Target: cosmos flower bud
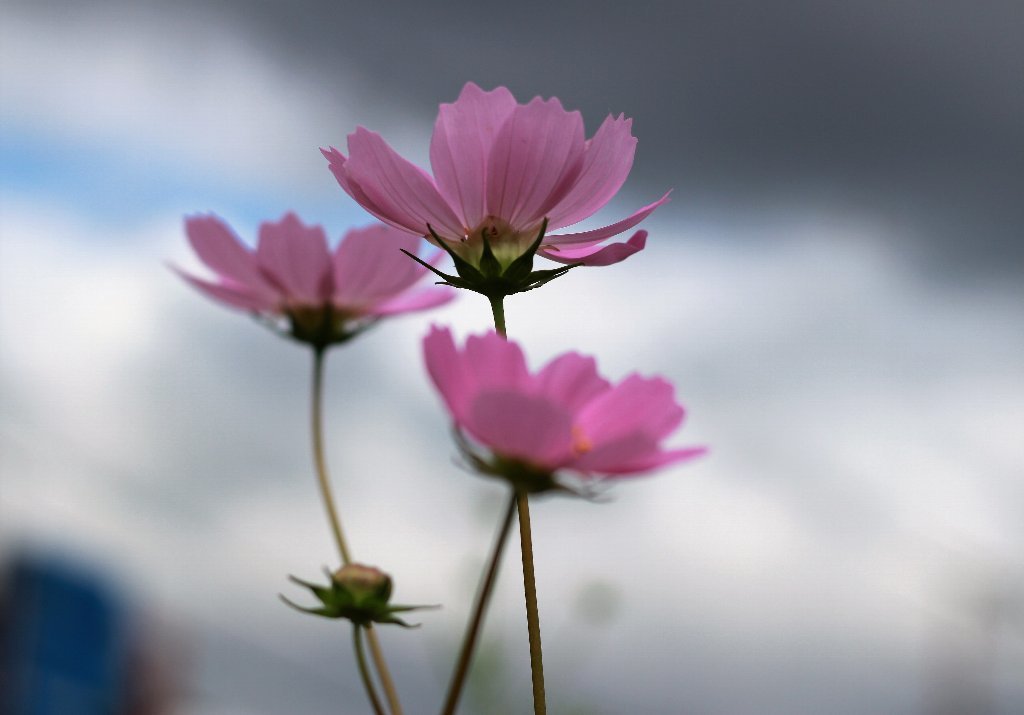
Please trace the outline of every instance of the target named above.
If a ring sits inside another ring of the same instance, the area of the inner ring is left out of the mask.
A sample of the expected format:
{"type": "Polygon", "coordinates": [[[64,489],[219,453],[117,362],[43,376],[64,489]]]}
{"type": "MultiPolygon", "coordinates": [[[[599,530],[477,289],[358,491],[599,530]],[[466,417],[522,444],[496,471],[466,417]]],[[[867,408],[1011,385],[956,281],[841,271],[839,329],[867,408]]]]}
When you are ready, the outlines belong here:
{"type": "Polygon", "coordinates": [[[390,595],[392,584],[390,577],[382,571],[377,568],[354,563],[350,563],[335,571],[332,577],[332,582],[347,590],[356,601],[382,599],[386,603],[390,595]]]}
{"type": "Polygon", "coordinates": [[[293,582],[308,589],[320,602],[321,606],[309,608],[297,605],[282,595],[281,600],[296,610],[333,619],[347,619],[357,625],[364,626],[374,623],[387,623],[400,625],[404,627],[413,627],[396,617],[396,613],[432,607],[432,606],[389,605],[392,588],[392,579],[378,568],[350,562],[333,573],[325,571],[329,583],[324,586],[301,580],[293,576],[289,577],[293,582]]]}

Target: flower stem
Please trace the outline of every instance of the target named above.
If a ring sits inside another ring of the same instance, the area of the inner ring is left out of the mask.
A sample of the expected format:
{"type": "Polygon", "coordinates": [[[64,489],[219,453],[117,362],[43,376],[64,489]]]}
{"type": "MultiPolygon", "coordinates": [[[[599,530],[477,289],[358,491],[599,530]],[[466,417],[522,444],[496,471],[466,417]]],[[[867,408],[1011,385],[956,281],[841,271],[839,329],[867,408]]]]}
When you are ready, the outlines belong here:
{"type": "Polygon", "coordinates": [[[366,635],[369,642],[371,656],[374,662],[375,667],[390,708],[392,715],[402,715],[402,709],[395,685],[385,660],[376,628],[370,624],[365,627],[366,635]]]}
{"type": "Polygon", "coordinates": [[[383,707],[375,690],[366,659],[361,636],[361,626],[353,623],[353,641],[356,658],[365,689],[370,700],[374,711],[376,715],[386,715],[383,707]]]}
{"type": "Polygon", "coordinates": [[[489,297],[489,299],[492,311],[495,329],[502,337],[506,337],[506,328],[503,301],[503,297],[489,297]]]}
{"type": "Polygon", "coordinates": [[[518,509],[525,597],[526,605],[534,705],[534,715],[545,715],[546,707],[539,612],[537,600],[533,556],[532,538],[528,499],[528,492],[518,490],[515,495],[518,509]]]}
{"type": "Polygon", "coordinates": [[[315,467],[322,498],[328,518],[343,565],[346,565],[352,561],[350,553],[341,525],[329,479],[323,445],[322,406],[323,384],[324,348],[314,348],[311,427],[312,433],[315,467]]]}
{"type": "Polygon", "coordinates": [[[469,671],[469,666],[485,613],[495,582],[502,555],[508,538],[516,504],[516,496],[513,492],[496,539],[487,572],[478,590],[476,601],[450,685],[442,712],[443,715],[454,715],[463,686],[469,671]]]}
{"type": "MultiPolygon", "coordinates": [[[[533,554],[531,525],[527,492],[515,490],[512,496],[518,510],[522,560],[524,591],[528,630],[534,706],[534,715],[546,715],[546,707],[539,611],[537,599],[533,554]]],[[[507,338],[503,301],[503,297],[489,297],[496,331],[507,338]]]]}
{"type": "MultiPolygon", "coordinates": [[[[322,412],[324,357],[325,347],[314,347],[311,425],[315,468],[321,493],[328,519],[343,565],[351,563],[352,559],[335,504],[327,469],[323,443],[323,425],[322,412]]],[[[366,630],[374,663],[392,715],[402,715],[402,709],[394,683],[384,658],[380,643],[375,630],[368,626],[366,630]]],[[[372,702],[376,697],[374,691],[368,688],[368,695],[372,702]]],[[[361,640],[357,637],[358,647],[361,648],[361,640]]]]}

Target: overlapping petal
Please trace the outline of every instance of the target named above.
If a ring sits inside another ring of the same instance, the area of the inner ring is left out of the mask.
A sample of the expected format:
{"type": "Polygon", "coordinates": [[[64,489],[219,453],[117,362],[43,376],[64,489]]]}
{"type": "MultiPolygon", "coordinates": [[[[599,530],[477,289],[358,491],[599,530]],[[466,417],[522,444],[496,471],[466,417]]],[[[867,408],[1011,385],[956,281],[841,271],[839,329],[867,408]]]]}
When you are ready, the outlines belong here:
{"type": "Polygon", "coordinates": [[[211,215],[187,217],[185,221],[186,234],[193,249],[199,258],[215,273],[234,284],[247,287],[255,292],[273,292],[273,286],[262,276],[252,252],[244,246],[230,228],[220,218],[211,215]]]}
{"type": "Polygon", "coordinates": [[[616,117],[608,116],[592,139],[587,142],[582,168],[570,191],[548,211],[549,228],[555,229],[574,224],[594,214],[616,194],[624,183],[632,167],[637,141],[631,132],[632,120],[620,115],[616,117]]]}
{"type": "Polygon", "coordinates": [[[467,83],[454,104],[441,104],[430,145],[430,160],[438,190],[448,203],[463,220],[466,231],[480,223],[486,216],[486,192],[489,156],[499,130],[516,107],[515,99],[507,88],[501,87],[487,93],[472,83],[467,83]]]}
{"type": "Polygon", "coordinates": [[[264,222],[259,228],[257,248],[255,254],[257,264],[265,277],[293,302],[308,305],[321,304],[328,300],[332,290],[331,263],[325,233],[320,226],[305,226],[294,213],[288,213],[278,222],[264,222]]]}
{"type": "Polygon", "coordinates": [[[538,253],[548,259],[565,264],[580,264],[588,266],[602,266],[617,263],[644,249],[648,231],[642,230],[635,233],[626,243],[615,243],[603,246],[590,244],[579,246],[571,244],[567,247],[551,246],[542,246],[538,253]]]}
{"type": "Polygon", "coordinates": [[[358,189],[369,199],[373,206],[387,222],[421,236],[428,234],[428,224],[444,236],[457,239],[464,235],[462,222],[441,195],[431,178],[421,169],[399,156],[377,133],[359,127],[348,138],[349,156],[342,169],[350,184],[358,189]]]}
{"type": "Polygon", "coordinates": [[[682,422],[683,410],[675,401],[673,386],[663,379],[631,375],[616,386],[598,375],[594,359],[574,353],[560,355],[534,374],[527,371],[521,349],[492,331],[482,336],[471,336],[460,351],[448,329],[434,327],[423,342],[428,372],[448,407],[457,426],[502,460],[515,459],[532,468],[553,472],[564,468],[584,474],[623,475],[649,471],[659,466],[698,456],[703,449],[664,450],[661,443],[682,422]]]}
{"type": "Polygon", "coordinates": [[[566,112],[557,99],[543,100],[536,98],[524,106],[517,106],[505,122],[495,139],[488,164],[486,199],[488,213],[505,221],[518,230],[526,230],[540,223],[550,209],[562,199],[580,173],[584,150],[583,120],[579,112],[566,112]]]}
{"type": "Polygon", "coordinates": [[[484,391],[477,394],[471,403],[466,424],[467,430],[476,438],[504,457],[516,458],[541,467],[558,468],[571,456],[572,422],[570,413],[548,400],[514,391],[484,391]]]}

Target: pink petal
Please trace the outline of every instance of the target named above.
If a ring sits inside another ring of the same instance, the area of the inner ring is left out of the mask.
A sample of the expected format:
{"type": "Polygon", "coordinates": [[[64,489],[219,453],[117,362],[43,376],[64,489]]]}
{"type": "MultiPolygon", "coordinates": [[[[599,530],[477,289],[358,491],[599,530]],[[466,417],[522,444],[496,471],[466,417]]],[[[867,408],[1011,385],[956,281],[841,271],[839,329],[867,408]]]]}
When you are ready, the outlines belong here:
{"type": "Polygon", "coordinates": [[[556,247],[543,247],[537,252],[544,257],[563,264],[580,263],[587,266],[605,266],[620,262],[645,248],[648,231],[642,230],[637,232],[625,243],[617,243],[601,247],[588,246],[584,247],[573,246],[563,249],[556,247]]]}
{"type": "Polygon", "coordinates": [[[176,273],[208,297],[232,307],[248,311],[261,312],[279,312],[277,302],[264,294],[254,292],[247,287],[239,284],[216,283],[193,276],[176,267],[170,266],[176,273]]]}
{"type": "Polygon", "coordinates": [[[426,270],[403,253],[402,249],[414,254],[423,243],[421,239],[387,226],[378,224],[348,231],[338,246],[333,256],[335,289],[334,300],[338,306],[364,307],[393,298],[422,278],[426,270]]]}
{"type": "Polygon", "coordinates": [[[450,288],[439,286],[409,291],[378,304],[367,311],[369,315],[381,317],[424,310],[443,305],[453,300],[456,296],[456,291],[450,288]]]}
{"type": "Polygon", "coordinates": [[[570,468],[588,472],[619,476],[644,473],[670,464],[689,460],[705,454],[707,450],[703,447],[686,448],[662,452],[648,435],[631,434],[601,446],[581,456],[571,464],[570,468]]]}
{"type": "Polygon", "coordinates": [[[536,98],[528,104],[515,108],[496,136],[487,167],[487,213],[508,221],[516,230],[527,230],[540,222],[549,210],[563,198],[580,172],[584,150],[583,122],[579,112],[566,112],[557,99],[543,100],[536,98]]]}
{"type": "Polygon", "coordinates": [[[399,156],[378,134],[360,127],[348,137],[349,157],[344,163],[342,169],[355,199],[388,223],[421,236],[428,234],[428,223],[441,235],[457,239],[464,235],[461,222],[438,191],[431,178],[421,169],[399,156]],[[366,204],[360,198],[369,199],[366,204]]]}
{"type": "Polygon", "coordinates": [[[321,148],[321,153],[328,161],[328,167],[344,191],[362,205],[362,202],[357,199],[345,168],[347,159],[339,150],[332,146],[327,149],[321,148]]]}
{"type": "Polygon", "coordinates": [[[329,299],[331,284],[331,264],[325,235],[321,226],[305,226],[294,213],[288,213],[277,223],[267,222],[260,225],[256,259],[259,266],[285,294],[289,301],[310,305],[321,305],[329,299]]]}
{"type": "Polygon", "coordinates": [[[241,243],[228,226],[219,217],[211,216],[192,216],[186,218],[185,227],[189,241],[199,258],[215,273],[234,282],[248,287],[254,291],[270,295],[274,293],[273,287],[261,276],[253,253],[241,243]]]}
{"type": "Polygon", "coordinates": [[[486,216],[485,195],[488,157],[498,131],[517,105],[514,97],[504,86],[486,93],[473,83],[467,83],[454,104],[441,104],[430,145],[430,160],[438,190],[450,206],[460,208],[466,231],[478,225],[486,216]]]}
{"type": "Polygon", "coordinates": [[[530,380],[524,355],[519,345],[500,336],[493,330],[482,336],[468,336],[464,352],[464,361],[467,368],[474,376],[476,391],[503,389],[521,389],[528,385],[530,380]]]}
{"type": "Polygon", "coordinates": [[[571,464],[571,468],[586,472],[596,472],[606,474],[618,474],[634,472],[633,465],[650,463],[659,453],[658,440],[642,432],[631,432],[593,446],[593,448],[577,457],[571,464]]]}
{"type": "Polygon", "coordinates": [[[463,423],[472,384],[472,378],[464,368],[462,356],[457,349],[450,331],[446,328],[441,328],[434,325],[423,341],[423,349],[424,359],[428,373],[444,400],[455,422],[459,424],[463,423]]]}
{"type": "Polygon", "coordinates": [[[659,206],[667,201],[671,190],[658,200],[642,208],[627,218],[613,224],[586,232],[548,236],[544,239],[546,244],[559,246],[573,244],[588,243],[592,244],[597,241],[606,239],[623,232],[635,226],[648,216],[659,206]]]}
{"type": "Polygon", "coordinates": [[[555,403],[560,405],[571,414],[575,413],[578,409],[601,393],[611,388],[610,383],[598,375],[594,358],[571,352],[562,355],[549,362],[537,375],[535,380],[540,394],[555,403]]]}
{"type": "Polygon", "coordinates": [[[571,456],[572,433],[570,416],[565,410],[542,398],[511,391],[507,392],[484,392],[471,401],[466,429],[477,439],[502,456],[518,458],[538,467],[555,470],[571,456]]]}
{"type": "Polygon", "coordinates": [[[619,384],[600,395],[582,408],[577,416],[577,425],[596,449],[599,444],[612,441],[629,433],[642,433],[656,441],[666,436],[680,424],[685,412],[675,401],[673,385],[662,378],[645,378],[635,374],[628,377],[619,384]]]}
{"type": "Polygon", "coordinates": [[[557,205],[548,211],[549,228],[554,229],[576,223],[590,216],[602,207],[618,192],[628,175],[632,166],[637,142],[631,132],[632,120],[620,116],[616,118],[608,116],[595,135],[587,144],[581,172],[571,190],[557,205]]]}

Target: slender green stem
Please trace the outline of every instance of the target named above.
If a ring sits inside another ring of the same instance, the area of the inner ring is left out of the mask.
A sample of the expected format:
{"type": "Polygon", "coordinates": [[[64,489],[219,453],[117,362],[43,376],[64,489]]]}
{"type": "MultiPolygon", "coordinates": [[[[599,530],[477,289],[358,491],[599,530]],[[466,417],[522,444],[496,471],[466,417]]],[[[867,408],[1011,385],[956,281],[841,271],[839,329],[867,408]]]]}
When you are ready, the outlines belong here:
{"type": "Polygon", "coordinates": [[[361,636],[362,627],[354,623],[353,626],[353,639],[355,654],[361,677],[369,699],[376,715],[385,715],[385,711],[376,692],[366,659],[361,636]]]}
{"type": "Polygon", "coordinates": [[[519,519],[522,561],[527,618],[535,715],[545,715],[546,708],[540,625],[533,557],[532,538],[528,499],[528,494],[524,491],[516,491],[516,498],[519,519]]]}
{"type": "MultiPolygon", "coordinates": [[[[351,564],[352,558],[342,528],[331,487],[324,453],[322,408],[323,394],[324,348],[316,346],[314,353],[311,424],[314,456],[317,478],[328,519],[343,565],[351,564]]],[[[380,643],[375,630],[367,626],[367,632],[374,663],[392,715],[404,715],[394,683],[384,658],[380,643]]]]}
{"type": "Polygon", "coordinates": [[[329,479],[324,451],[323,440],[322,409],[324,354],[324,348],[314,348],[313,384],[312,389],[312,433],[315,468],[323,502],[343,565],[346,565],[352,561],[349,549],[341,525],[329,479]]]}
{"type": "Polygon", "coordinates": [[[503,302],[503,297],[489,297],[489,299],[492,311],[495,329],[501,336],[506,337],[506,330],[504,309],[503,302]]]}
{"type": "MultiPolygon", "coordinates": [[[[528,630],[534,705],[534,715],[546,715],[546,707],[539,611],[537,599],[528,495],[525,491],[515,491],[513,497],[518,510],[522,560],[524,591],[528,630]]],[[[490,301],[496,331],[504,337],[507,337],[503,302],[503,298],[490,297],[490,301]]]]}
{"type": "Polygon", "coordinates": [[[516,505],[516,496],[513,492],[497,535],[489,564],[484,578],[478,590],[476,601],[447,694],[445,703],[442,711],[443,715],[454,715],[468,673],[472,655],[495,582],[502,555],[507,542],[516,505]]]}
{"type": "Polygon", "coordinates": [[[366,634],[375,667],[390,708],[392,715],[402,715],[402,709],[395,685],[385,660],[376,628],[370,624],[365,627],[366,634]]]}

